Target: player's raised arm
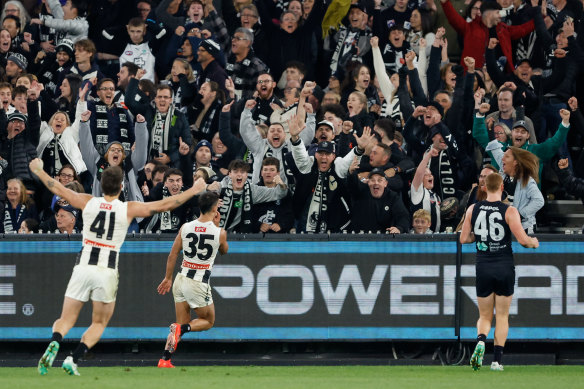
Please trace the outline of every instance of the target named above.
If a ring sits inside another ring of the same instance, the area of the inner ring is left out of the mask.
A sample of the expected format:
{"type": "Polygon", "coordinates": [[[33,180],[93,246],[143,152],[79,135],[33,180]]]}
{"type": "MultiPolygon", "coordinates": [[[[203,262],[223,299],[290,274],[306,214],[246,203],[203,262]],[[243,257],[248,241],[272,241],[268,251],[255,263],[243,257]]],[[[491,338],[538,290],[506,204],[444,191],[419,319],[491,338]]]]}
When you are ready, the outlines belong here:
{"type": "Polygon", "coordinates": [[[46,187],[54,194],[64,199],[75,208],[82,210],[92,197],[90,194],[78,193],[65,187],[57,180],[49,176],[43,169],[43,160],[36,158],[29,163],[29,167],[32,173],[37,176],[46,187]]]}
{"type": "Polygon", "coordinates": [[[172,210],[182,205],[194,196],[206,190],[206,182],[201,178],[199,178],[192,187],[180,194],[168,197],[162,200],[147,203],[137,202],[128,202],[128,218],[131,219],[138,217],[148,217],[161,212],[172,210]]]}
{"type": "Polygon", "coordinates": [[[463,225],[460,236],[460,243],[463,244],[467,243],[471,243],[475,241],[475,237],[472,231],[471,221],[473,209],[474,209],[474,204],[467,209],[465,216],[465,219],[463,225]]]}
{"type": "Polygon", "coordinates": [[[178,255],[182,249],[182,239],[181,235],[182,231],[182,227],[181,227],[175,239],[171,250],[168,256],[167,261],[165,277],[159,285],[157,289],[158,293],[163,295],[170,291],[172,284],[172,279],[178,255]]]}
{"type": "Polygon", "coordinates": [[[509,206],[505,214],[505,219],[511,231],[517,240],[523,247],[530,248],[535,248],[539,247],[539,242],[537,238],[528,236],[522,226],[521,222],[521,218],[516,208],[509,206]]]}

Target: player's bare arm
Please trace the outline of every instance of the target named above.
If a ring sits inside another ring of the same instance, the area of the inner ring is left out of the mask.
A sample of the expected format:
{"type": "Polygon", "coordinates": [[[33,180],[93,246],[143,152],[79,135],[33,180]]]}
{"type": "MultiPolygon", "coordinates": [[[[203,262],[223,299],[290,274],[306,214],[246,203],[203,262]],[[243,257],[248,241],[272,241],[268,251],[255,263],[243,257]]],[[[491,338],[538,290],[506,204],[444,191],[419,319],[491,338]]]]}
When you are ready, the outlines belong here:
{"type": "Polygon", "coordinates": [[[182,239],[181,235],[182,231],[182,226],[177,234],[170,252],[168,256],[167,261],[165,277],[159,285],[157,289],[159,294],[163,295],[170,291],[172,284],[172,279],[178,255],[182,249],[182,239]]]}
{"type": "Polygon", "coordinates": [[[182,205],[194,196],[204,192],[206,188],[206,183],[202,178],[198,178],[192,187],[180,194],[169,197],[162,200],[147,203],[137,202],[128,202],[128,217],[130,220],[137,217],[148,217],[161,212],[172,210],[182,205]]]}
{"type": "Polygon", "coordinates": [[[57,180],[49,176],[43,169],[44,165],[42,159],[36,158],[29,163],[29,167],[32,173],[36,175],[47,188],[54,194],[64,199],[75,208],[79,209],[83,209],[87,203],[92,197],[90,194],[78,193],[65,187],[57,180]]]}
{"type": "Polygon", "coordinates": [[[508,225],[511,231],[517,240],[523,247],[530,248],[535,248],[539,247],[539,242],[537,238],[533,237],[529,237],[525,232],[521,223],[521,219],[519,213],[516,208],[509,206],[505,214],[505,218],[508,225]]]}
{"type": "Polygon", "coordinates": [[[472,213],[474,208],[474,204],[468,208],[466,213],[465,218],[461,232],[460,239],[460,244],[470,243],[474,242],[475,238],[474,234],[471,229],[472,229],[471,223],[472,213]]]}
{"type": "Polygon", "coordinates": [[[222,256],[223,255],[227,254],[229,247],[227,241],[227,234],[226,230],[222,229],[220,236],[220,241],[219,252],[222,256]]]}

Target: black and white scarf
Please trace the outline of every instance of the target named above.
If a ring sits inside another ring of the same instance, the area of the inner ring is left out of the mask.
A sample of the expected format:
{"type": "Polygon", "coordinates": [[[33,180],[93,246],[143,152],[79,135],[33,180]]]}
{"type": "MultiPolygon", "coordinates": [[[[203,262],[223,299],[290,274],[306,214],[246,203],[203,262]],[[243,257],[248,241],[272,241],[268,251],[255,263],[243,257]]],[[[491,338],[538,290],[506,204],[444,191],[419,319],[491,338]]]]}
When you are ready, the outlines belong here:
{"type": "MultiPolygon", "coordinates": [[[[295,178],[290,166],[289,162],[286,156],[289,152],[289,150],[286,144],[284,144],[281,150],[281,157],[277,159],[281,160],[282,165],[288,188],[288,189],[292,195],[295,190],[295,178]]],[[[274,157],[274,152],[270,144],[267,142],[266,147],[262,161],[268,157],[274,157]]]]}
{"type": "Polygon", "coordinates": [[[174,114],[174,108],[172,104],[167,113],[165,118],[163,118],[163,114],[157,111],[151,129],[150,140],[149,155],[153,157],[157,157],[166,150],[168,150],[168,141],[170,130],[170,126],[175,125],[176,121],[176,117],[174,114]]]}
{"type": "Polygon", "coordinates": [[[339,36],[337,42],[336,47],[331,59],[331,68],[334,72],[338,69],[344,69],[349,60],[354,61],[362,62],[360,57],[355,52],[354,56],[351,52],[354,43],[358,45],[361,35],[366,33],[366,31],[355,28],[348,28],[343,26],[339,31],[339,36]],[[351,33],[351,39],[347,39],[351,33]]]}
{"type": "MultiPolygon", "coordinates": [[[[103,155],[107,152],[106,147],[110,141],[109,136],[110,126],[108,118],[108,106],[99,100],[95,100],[96,124],[94,136],[95,136],[95,146],[100,155],[103,155]]],[[[111,107],[115,110],[115,114],[118,115],[120,128],[119,127],[120,138],[119,140],[122,144],[126,152],[129,152],[131,147],[129,136],[128,119],[126,111],[118,102],[111,107]]]]}
{"type": "Polygon", "coordinates": [[[19,204],[21,205],[17,211],[16,218],[12,219],[11,205],[8,201],[5,203],[4,216],[4,233],[18,233],[18,226],[19,226],[24,213],[27,207],[23,204],[19,204]]]}
{"type": "Polygon", "coordinates": [[[45,169],[50,176],[55,176],[60,170],[62,166],[69,163],[62,149],[59,145],[61,134],[55,134],[55,135],[48,145],[45,148],[41,157],[44,163],[45,169]]]}
{"type": "Polygon", "coordinates": [[[438,169],[440,184],[441,193],[440,194],[441,198],[444,199],[455,196],[456,194],[456,172],[454,171],[454,167],[450,158],[447,151],[444,150],[440,152],[438,159],[438,169]]]}
{"type": "MultiPolygon", "coordinates": [[[[172,211],[164,211],[154,215],[148,224],[146,231],[149,232],[156,232],[156,225],[160,222],[159,226],[157,230],[163,232],[174,232],[179,230],[180,224],[180,218],[176,212],[172,211]]],[[[162,190],[163,199],[167,198],[172,196],[168,188],[165,185],[162,190]]],[[[183,193],[182,187],[178,194],[183,193]]]]}
{"type": "Polygon", "coordinates": [[[326,172],[318,172],[318,179],[313,194],[309,203],[305,231],[309,233],[327,233],[327,221],[328,199],[329,185],[336,185],[335,178],[331,175],[330,170],[326,172]]]}
{"type": "Polygon", "coordinates": [[[239,201],[240,203],[234,200],[234,193],[232,180],[228,180],[227,187],[223,189],[221,195],[222,205],[219,210],[221,217],[219,227],[227,229],[230,227],[229,224],[235,215],[230,214],[234,208],[241,208],[241,228],[239,228],[240,233],[251,232],[252,226],[252,207],[253,203],[251,190],[251,186],[248,180],[244,183],[243,192],[239,201]]]}

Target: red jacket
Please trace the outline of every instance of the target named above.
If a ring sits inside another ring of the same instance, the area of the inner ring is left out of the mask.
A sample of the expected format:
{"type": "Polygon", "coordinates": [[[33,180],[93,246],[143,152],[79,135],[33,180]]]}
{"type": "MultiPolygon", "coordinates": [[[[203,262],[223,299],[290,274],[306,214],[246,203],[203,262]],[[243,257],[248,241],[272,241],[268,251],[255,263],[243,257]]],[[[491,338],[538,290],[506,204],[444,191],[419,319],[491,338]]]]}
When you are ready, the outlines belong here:
{"type": "MultiPolygon", "coordinates": [[[[447,1],[441,4],[449,22],[452,26],[464,39],[464,48],[462,54],[461,62],[464,67],[464,57],[473,57],[475,60],[475,67],[480,68],[485,64],[485,53],[489,40],[489,33],[488,29],[483,23],[481,18],[476,18],[472,21],[468,22],[456,12],[450,1],[447,1]]],[[[507,59],[506,70],[510,73],[514,71],[512,48],[512,40],[516,40],[525,36],[534,30],[534,23],[532,19],[529,22],[515,26],[509,26],[501,22],[496,27],[497,36],[501,50],[507,59]]]]}

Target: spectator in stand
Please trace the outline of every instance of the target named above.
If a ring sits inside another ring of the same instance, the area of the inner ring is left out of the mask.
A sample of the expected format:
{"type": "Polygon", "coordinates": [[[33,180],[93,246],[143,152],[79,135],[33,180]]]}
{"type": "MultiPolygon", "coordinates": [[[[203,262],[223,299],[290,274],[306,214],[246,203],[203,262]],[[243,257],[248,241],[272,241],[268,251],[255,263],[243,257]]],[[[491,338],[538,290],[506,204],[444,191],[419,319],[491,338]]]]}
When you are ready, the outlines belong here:
{"type": "MultiPolygon", "coordinates": [[[[252,111],[256,104],[255,100],[247,100],[245,111],[241,114],[240,134],[247,147],[254,154],[253,174],[251,182],[256,184],[259,182],[263,164],[262,161],[267,157],[274,157],[280,161],[279,171],[283,182],[287,184],[288,178],[285,171],[289,169],[285,164],[286,162],[285,155],[291,151],[292,146],[286,136],[286,130],[283,124],[279,123],[272,123],[269,127],[266,139],[262,139],[253,122],[252,111]]],[[[314,136],[314,115],[309,115],[307,122],[307,129],[301,133],[302,139],[306,145],[310,143],[314,136]]],[[[305,88],[308,89],[316,83],[307,82],[305,88]]]]}
{"type": "Polygon", "coordinates": [[[20,234],[27,234],[38,233],[39,231],[39,223],[36,219],[30,218],[26,218],[28,219],[23,220],[21,224],[21,226],[18,232],[20,234]]]}
{"type": "Polygon", "coordinates": [[[11,53],[8,57],[6,63],[6,76],[13,86],[16,84],[16,80],[24,73],[25,73],[28,66],[28,61],[24,55],[19,53],[11,53]]]}
{"type": "MultiPolygon", "coordinates": [[[[256,224],[256,232],[271,233],[289,233],[294,226],[294,216],[292,210],[292,199],[289,193],[283,199],[264,203],[254,204],[253,211],[253,219],[256,224]]],[[[280,161],[274,157],[267,157],[262,161],[261,176],[258,186],[264,186],[268,188],[273,188],[277,186],[276,176],[280,175],[280,161]]]]}
{"type": "MultiPolygon", "coordinates": [[[[495,27],[496,38],[499,40],[502,54],[506,59],[505,70],[510,73],[514,70],[512,47],[512,42],[521,38],[527,35],[534,30],[534,24],[533,20],[517,26],[508,26],[501,22],[500,5],[493,1],[484,1],[480,7],[481,17],[468,22],[458,14],[449,0],[440,0],[444,11],[449,22],[454,28],[464,39],[464,46],[462,54],[462,59],[465,57],[472,57],[475,59],[477,68],[482,68],[484,61],[484,56],[488,41],[490,29],[495,27]]],[[[539,7],[533,7],[533,17],[538,17],[541,11],[539,7]]],[[[465,65],[463,60],[460,65],[465,65]]]]}
{"type": "Polygon", "coordinates": [[[70,122],[74,122],[76,117],[76,113],[77,101],[79,97],[79,90],[81,90],[82,78],[77,74],[72,73],[65,76],[59,88],[60,94],[59,98],[57,100],[57,109],[67,113],[70,122]]]}
{"type": "Polygon", "coordinates": [[[219,130],[219,118],[221,110],[225,100],[225,96],[223,91],[217,83],[213,81],[207,81],[201,86],[194,104],[188,107],[188,119],[191,124],[190,128],[193,140],[193,143],[203,140],[211,141],[213,137],[219,130]]]}
{"type": "MultiPolygon", "coordinates": [[[[515,122],[519,120],[525,121],[525,125],[529,133],[529,137],[532,143],[537,143],[537,141],[534,128],[533,123],[529,117],[525,117],[524,110],[518,112],[515,108],[513,104],[514,91],[516,87],[513,83],[507,82],[499,91],[497,95],[497,103],[499,110],[488,114],[486,120],[490,123],[502,122],[512,129],[515,122]]],[[[475,98],[475,108],[476,106],[476,96],[475,98]]]]}
{"type": "Polygon", "coordinates": [[[420,56],[420,53],[424,55],[429,58],[431,49],[435,36],[432,29],[433,24],[432,19],[433,17],[432,12],[427,9],[421,8],[413,9],[410,19],[410,28],[406,35],[406,39],[410,46],[417,56],[420,56]],[[420,39],[424,39],[425,43],[425,48],[420,48],[420,39]]]}
{"type": "Polygon", "coordinates": [[[173,101],[176,108],[181,110],[181,112],[186,113],[187,108],[196,101],[196,79],[192,68],[189,62],[183,58],[175,58],[172,65],[171,71],[161,83],[162,84],[171,85],[173,92],[173,101]]]}
{"type": "Polygon", "coordinates": [[[102,172],[110,166],[120,166],[124,172],[123,187],[122,191],[120,195],[120,200],[127,201],[144,201],[140,188],[137,183],[137,178],[139,170],[144,166],[147,160],[147,131],[144,117],[140,115],[136,115],[136,142],[134,150],[126,151],[120,141],[112,141],[107,145],[105,154],[101,157],[92,140],[90,125],[89,120],[91,115],[91,111],[86,111],[81,114],[81,121],[79,130],[80,142],[80,147],[84,162],[88,170],[93,176],[93,196],[97,197],[101,197],[101,188],[100,183],[102,172]]]}
{"type": "Polygon", "coordinates": [[[97,49],[92,41],[88,39],[83,39],[75,42],[75,62],[71,68],[71,72],[80,75],[84,81],[91,80],[96,77],[98,81],[105,77],[100,70],[99,67],[94,61],[97,49]]]}
{"type": "Polygon", "coordinates": [[[355,3],[350,6],[348,14],[348,27],[342,25],[332,38],[330,36],[330,42],[326,42],[332,54],[330,66],[330,74],[338,78],[343,78],[346,65],[350,62],[365,62],[364,57],[370,53],[371,47],[369,43],[371,36],[371,31],[367,25],[368,19],[367,11],[363,3],[355,3]]]}
{"type": "MultiPolygon", "coordinates": [[[[276,83],[270,73],[263,73],[258,76],[255,87],[255,91],[253,99],[257,102],[252,112],[252,117],[256,125],[261,123],[269,125],[271,116],[273,112],[272,104],[282,107],[282,104],[275,94],[276,83]]],[[[239,121],[247,100],[239,99],[235,104],[232,110],[232,128],[235,133],[239,127],[239,121]]]]}
{"type": "Polygon", "coordinates": [[[396,73],[404,64],[404,60],[407,52],[411,50],[410,44],[406,39],[406,31],[403,25],[399,24],[393,24],[389,30],[389,38],[386,43],[381,52],[385,66],[385,69],[388,74],[396,73]]]}
{"type": "Polygon", "coordinates": [[[413,227],[410,231],[410,233],[415,234],[433,234],[433,232],[430,228],[431,224],[431,217],[430,212],[424,209],[419,209],[413,213],[412,220],[413,218],[412,227],[413,227]]]}
{"type": "Polygon", "coordinates": [[[314,157],[309,156],[303,142],[299,136],[305,126],[295,120],[289,120],[289,127],[291,138],[293,161],[292,170],[295,176],[296,184],[293,200],[293,209],[298,223],[297,232],[317,233],[338,232],[348,229],[351,221],[350,197],[345,183],[343,179],[348,175],[350,166],[354,159],[358,162],[373,138],[370,129],[365,129],[361,137],[356,136],[357,145],[346,156],[337,158],[335,144],[327,141],[319,143],[314,157]]]}
{"type": "Polygon", "coordinates": [[[503,157],[504,188],[510,202],[518,211],[521,217],[521,222],[522,226],[527,233],[532,234],[536,231],[536,212],[544,206],[544,198],[537,185],[538,175],[538,159],[532,152],[512,146],[508,148],[503,157]]]}
{"type": "Polygon", "coordinates": [[[371,73],[367,65],[361,64],[357,64],[350,73],[352,77],[346,77],[344,84],[341,105],[346,106],[350,94],[354,92],[362,92],[366,97],[366,108],[368,109],[375,105],[379,105],[380,103],[376,88],[371,82],[371,73]]]}
{"type": "Polygon", "coordinates": [[[31,67],[31,72],[39,76],[39,81],[45,86],[45,90],[50,93],[51,97],[54,98],[60,95],[59,85],[58,82],[64,78],[70,71],[74,58],[73,42],[67,39],[63,39],[60,44],[56,46],[55,53],[47,53],[43,50],[39,51],[31,67]]]}
{"type": "Polygon", "coordinates": [[[440,219],[441,213],[440,209],[441,201],[439,194],[433,191],[434,187],[434,177],[431,171],[428,167],[432,158],[437,157],[441,151],[431,146],[429,150],[425,154],[418,166],[411,185],[410,199],[412,205],[410,210],[412,214],[421,209],[427,211],[431,216],[431,222],[430,229],[435,232],[441,232],[441,223],[440,219]]]}
{"type": "Polygon", "coordinates": [[[125,97],[125,92],[127,88],[130,78],[136,77],[139,67],[133,63],[129,62],[124,62],[121,66],[120,70],[117,74],[117,80],[116,89],[114,97],[114,103],[124,103],[125,97]]]}
{"type": "Polygon", "coordinates": [[[185,115],[181,112],[175,109],[172,102],[172,90],[170,86],[166,85],[159,85],[156,89],[155,105],[153,108],[148,101],[136,101],[135,97],[138,92],[138,83],[143,70],[140,70],[136,78],[131,79],[126,94],[126,105],[134,115],[142,114],[145,117],[149,132],[148,143],[147,156],[165,164],[175,167],[179,167],[179,137],[189,145],[192,143],[188,123],[185,115]]]}
{"type": "Polygon", "coordinates": [[[27,193],[27,189],[19,178],[12,178],[7,181],[6,200],[3,210],[0,217],[0,233],[8,234],[11,233],[17,233],[20,228],[21,224],[25,219],[32,218],[38,221],[38,215],[36,207],[34,203],[27,193]]]}
{"type": "Polygon", "coordinates": [[[209,81],[213,81],[217,83],[224,93],[228,93],[225,87],[225,82],[228,78],[228,76],[224,69],[217,60],[222,53],[219,44],[215,41],[211,39],[205,39],[200,44],[197,51],[197,62],[201,65],[202,71],[199,75],[197,81],[197,87],[200,88],[202,84],[209,81]]]}
{"type": "Polygon", "coordinates": [[[388,181],[385,175],[383,168],[374,168],[369,174],[368,178],[363,182],[358,179],[358,175],[354,173],[348,176],[347,187],[353,198],[353,211],[351,217],[351,229],[355,232],[361,231],[366,232],[385,231],[392,234],[407,233],[410,224],[408,212],[399,194],[388,188],[388,181]]]}
{"type": "Polygon", "coordinates": [[[380,42],[383,47],[386,43],[389,36],[389,28],[393,25],[403,25],[410,20],[412,11],[408,6],[409,0],[397,0],[392,7],[381,10],[381,0],[375,0],[375,10],[373,14],[373,36],[381,37],[382,41],[380,42]]]}
{"type": "Polygon", "coordinates": [[[48,17],[41,19],[37,18],[31,19],[31,24],[36,24],[48,27],[57,31],[56,40],[54,43],[58,45],[63,39],[68,39],[73,42],[77,42],[88,37],[89,25],[85,17],[87,10],[87,2],[84,0],[69,0],[62,6],[59,0],[46,0],[47,4],[51,11],[52,17],[48,17]]]}
{"type": "Polygon", "coordinates": [[[222,200],[222,204],[219,210],[221,217],[219,227],[224,228],[229,232],[249,233],[254,231],[254,207],[256,204],[275,201],[283,199],[287,193],[287,188],[278,174],[274,177],[275,187],[270,187],[260,186],[249,183],[247,178],[249,171],[249,164],[241,160],[235,160],[230,163],[228,176],[221,181],[221,189],[220,196],[222,200]]]}
{"type": "Polygon", "coordinates": [[[256,88],[256,81],[259,75],[270,71],[262,60],[258,58],[252,50],[254,35],[247,29],[240,27],[235,32],[233,36],[230,51],[227,60],[226,70],[232,84],[234,96],[231,96],[231,92],[229,97],[247,100],[251,98],[256,88]]]}

